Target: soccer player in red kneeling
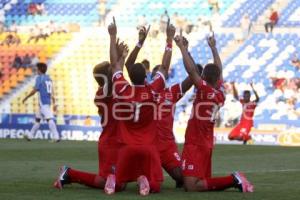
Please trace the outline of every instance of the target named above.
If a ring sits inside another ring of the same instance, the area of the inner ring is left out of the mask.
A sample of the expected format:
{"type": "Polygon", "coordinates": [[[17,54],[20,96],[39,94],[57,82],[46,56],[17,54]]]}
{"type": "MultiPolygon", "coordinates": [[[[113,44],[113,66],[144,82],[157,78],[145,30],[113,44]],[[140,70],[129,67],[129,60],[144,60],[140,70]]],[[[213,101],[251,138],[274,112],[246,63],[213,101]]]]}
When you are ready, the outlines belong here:
{"type": "MultiPolygon", "coordinates": [[[[175,139],[173,131],[174,117],[176,107],[176,103],[180,100],[187,91],[191,88],[193,84],[188,76],[183,82],[175,84],[163,90],[160,94],[161,98],[164,100],[159,106],[159,119],[157,125],[158,130],[156,146],[157,146],[162,164],[162,166],[166,171],[176,182],[176,187],[179,188],[183,186],[183,179],[181,165],[182,165],[181,158],[175,139]]],[[[202,73],[202,66],[198,64],[197,67],[199,75],[202,73]]],[[[156,66],[152,71],[152,77],[154,76],[159,66],[156,66]]],[[[184,45],[188,50],[188,41],[184,37],[184,45]]],[[[190,58],[194,61],[192,57],[190,58]]]]}
{"type": "MultiPolygon", "coordinates": [[[[182,83],[174,84],[174,85],[159,92],[160,97],[165,100],[159,104],[159,113],[157,125],[157,132],[156,145],[159,152],[161,162],[162,166],[167,172],[176,182],[176,187],[182,187],[183,181],[181,166],[181,159],[175,139],[173,132],[173,125],[176,102],[180,100],[184,93],[191,88],[192,84],[191,80],[187,77],[182,83]]],[[[130,54],[125,64],[128,71],[130,71],[137,57],[140,50],[143,45],[149,31],[149,28],[142,27],[139,32],[139,40],[137,44],[133,50],[130,54]]],[[[165,65],[170,66],[171,59],[172,53],[172,46],[170,46],[165,49],[169,52],[166,54],[165,65]]],[[[171,32],[170,28],[166,30],[167,36],[168,44],[172,44],[175,32],[171,32]]],[[[155,76],[161,65],[156,65],[153,69],[151,75],[150,82],[155,76]]],[[[188,49],[188,42],[185,38],[185,45],[188,49]]],[[[167,27],[170,27],[170,20],[168,20],[167,27]]]]}
{"type": "MultiPolygon", "coordinates": [[[[165,86],[165,78],[168,72],[168,66],[163,64],[160,68],[151,84],[145,83],[146,73],[144,66],[140,63],[134,64],[128,72],[133,85],[130,85],[123,76],[123,70],[124,60],[127,55],[128,50],[125,45],[122,56],[117,53],[116,39],[117,29],[115,21],[108,28],[111,42],[110,49],[110,53],[113,75],[113,91],[119,103],[115,108],[115,113],[119,118],[118,129],[119,141],[122,146],[119,151],[118,159],[116,167],[116,175],[109,175],[105,186],[105,193],[110,194],[115,193],[115,189],[122,190],[127,182],[137,181],[139,186],[139,191],[140,195],[147,195],[151,192],[160,192],[160,185],[163,180],[161,165],[158,152],[155,145],[156,132],[156,116],[158,100],[156,93],[162,90],[165,86]]],[[[175,28],[171,25],[170,27],[175,35],[175,28]]],[[[169,53],[167,50],[165,54],[169,53]]]]}
{"type": "MultiPolygon", "coordinates": [[[[223,92],[223,81],[221,60],[218,58],[213,60],[216,62],[213,64],[207,64],[204,68],[201,76],[196,72],[196,68],[183,44],[183,38],[180,36],[176,36],[175,40],[182,53],[184,61],[188,64],[185,66],[188,74],[197,89],[196,99],[194,101],[191,117],[188,123],[186,131],[185,140],[182,158],[182,165],[184,180],[184,186],[186,191],[208,191],[223,190],[232,187],[236,187],[243,192],[253,192],[253,187],[242,173],[236,172],[231,175],[223,177],[212,177],[212,163],[211,163],[214,138],[214,124],[216,113],[225,100],[225,96],[223,92]]],[[[214,57],[218,56],[214,36],[208,38],[208,45],[212,48],[214,57]]]]}
{"type": "Polygon", "coordinates": [[[251,139],[250,133],[251,129],[253,126],[253,120],[254,112],[258,102],[259,102],[259,97],[257,93],[254,88],[252,82],[250,85],[252,89],[256,99],[254,101],[250,101],[251,94],[249,90],[245,90],[243,93],[243,98],[239,99],[239,96],[234,82],[232,82],[233,93],[235,100],[239,100],[243,107],[243,110],[241,118],[239,124],[235,126],[235,127],[229,134],[228,138],[231,140],[235,140],[242,141],[246,145],[247,141],[251,139]]]}
{"type": "Polygon", "coordinates": [[[94,77],[97,82],[99,86],[94,99],[95,104],[98,108],[98,112],[101,117],[102,131],[98,143],[98,152],[99,170],[98,174],[95,174],[76,170],[72,168],[65,166],[61,167],[60,173],[57,179],[54,184],[55,188],[62,189],[65,184],[76,183],[82,184],[91,187],[95,188],[104,189],[104,188],[108,175],[114,172],[117,160],[119,146],[117,140],[117,125],[118,121],[113,117],[112,111],[113,107],[116,102],[112,95],[111,67],[109,62],[102,62],[94,67],[93,73],[94,77]]]}

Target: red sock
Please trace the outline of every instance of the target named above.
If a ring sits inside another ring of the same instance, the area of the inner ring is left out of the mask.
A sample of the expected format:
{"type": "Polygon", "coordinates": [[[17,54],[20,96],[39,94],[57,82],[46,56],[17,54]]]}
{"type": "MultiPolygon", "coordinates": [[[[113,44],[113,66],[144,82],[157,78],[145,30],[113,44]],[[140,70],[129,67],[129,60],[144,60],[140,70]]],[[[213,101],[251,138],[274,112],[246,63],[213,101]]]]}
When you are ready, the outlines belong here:
{"type": "Polygon", "coordinates": [[[204,181],[205,186],[206,190],[210,191],[217,190],[223,190],[234,186],[234,180],[233,176],[229,175],[231,176],[222,177],[212,178],[205,178],[204,181]]]}
{"type": "Polygon", "coordinates": [[[68,171],[68,175],[70,179],[71,183],[76,183],[83,184],[90,187],[98,188],[103,189],[105,184],[105,180],[100,176],[95,174],[79,171],[73,169],[69,169],[68,171]]]}

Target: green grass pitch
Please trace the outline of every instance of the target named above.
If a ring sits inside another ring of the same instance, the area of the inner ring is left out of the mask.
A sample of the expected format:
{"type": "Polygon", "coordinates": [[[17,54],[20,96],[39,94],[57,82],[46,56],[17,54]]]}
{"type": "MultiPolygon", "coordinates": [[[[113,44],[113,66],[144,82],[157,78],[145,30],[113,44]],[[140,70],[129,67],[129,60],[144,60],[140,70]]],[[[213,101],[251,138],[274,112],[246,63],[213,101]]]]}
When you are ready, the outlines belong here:
{"type": "Polygon", "coordinates": [[[109,199],[113,200],[118,199],[122,200],[126,199],[130,200],[139,199],[164,199],[179,200],[183,199],[220,200],[224,199],[233,200],[237,199],[256,200],[270,199],[275,200],[285,200],[300,199],[300,147],[295,147],[251,146],[227,145],[217,145],[214,152],[213,162],[214,168],[213,168],[215,176],[225,175],[233,171],[238,170],[244,171],[249,179],[255,186],[255,192],[251,194],[242,194],[233,189],[221,192],[187,193],[180,189],[174,189],[174,182],[166,175],[161,194],[153,194],[145,198],[138,196],[135,184],[130,184],[126,191],[110,196],[106,196],[102,191],[75,184],[65,187],[61,192],[51,187],[57,175],[59,166],[66,164],[77,169],[93,172],[97,172],[97,144],[94,142],[86,142],[64,141],[60,143],[54,144],[44,141],[37,141],[27,142],[23,140],[0,140],[0,200],[19,199],[70,199],[74,200],[79,199],[95,199],[100,200],[109,199]]]}

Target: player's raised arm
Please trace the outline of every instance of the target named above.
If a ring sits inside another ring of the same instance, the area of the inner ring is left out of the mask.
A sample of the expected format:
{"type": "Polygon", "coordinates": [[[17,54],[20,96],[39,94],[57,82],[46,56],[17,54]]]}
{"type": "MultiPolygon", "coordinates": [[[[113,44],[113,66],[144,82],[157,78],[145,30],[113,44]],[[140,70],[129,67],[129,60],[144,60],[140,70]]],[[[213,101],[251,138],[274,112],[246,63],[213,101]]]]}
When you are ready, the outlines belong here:
{"type": "Polygon", "coordinates": [[[159,70],[166,78],[168,75],[168,73],[171,61],[172,53],[172,45],[173,39],[175,35],[176,30],[174,26],[171,24],[170,23],[170,19],[169,18],[167,25],[166,35],[167,34],[166,44],[167,42],[163,57],[161,66],[160,66],[159,70]]]}
{"type": "MultiPolygon", "coordinates": [[[[185,93],[192,87],[193,83],[188,75],[182,83],[181,82],[182,93],[185,93]]],[[[184,47],[188,50],[188,41],[184,36],[183,38],[183,43],[184,47]]],[[[190,57],[190,58],[193,62],[195,66],[196,65],[191,55],[189,54],[191,53],[188,53],[190,57]]],[[[184,65],[186,66],[187,64],[186,60],[183,60],[184,65]]]]}
{"type": "Polygon", "coordinates": [[[117,50],[119,57],[118,56],[118,61],[116,63],[116,68],[119,70],[123,71],[123,69],[126,57],[127,57],[129,50],[127,45],[123,42],[119,43],[121,44],[117,44],[117,50]]]}
{"type": "Polygon", "coordinates": [[[238,92],[235,85],[235,82],[231,82],[232,87],[233,91],[233,95],[236,100],[239,100],[239,97],[238,92]]]}
{"type": "Polygon", "coordinates": [[[183,57],[183,62],[186,64],[184,65],[186,70],[194,85],[197,85],[201,79],[201,77],[198,73],[195,65],[193,60],[189,54],[185,46],[184,45],[184,40],[182,36],[177,35],[175,38],[175,41],[181,52],[183,57]]]}
{"type": "Polygon", "coordinates": [[[208,37],[207,40],[207,42],[211,50],[213,55],[214,63],[216,65],[219,67],[221,73],[220,74],[220,80],[223,80],[222,63],[216,46],[216,41],[214,36],[214,32],[213,31],[213,35],[208,37]]]}
{"type": "Polygon", "coordinates": [[[139,38],[138,42],[135,47],[130,54],[125,64],[126,67],[128,71],[129,71],[132,66],[133,66],[135,62],[139,52],[143,45],[146,39],[150,29],[150,24],[147,29],[144,27],[142,27],[139,31],[139,38]]]}
{"type": "Polygon", "coordinates": [[[112,23],[108,26],[108,30],[110,37],[110,62],[112,66],[113,67],[115,66],[113,65],[117,62],[118,58],[118,54],[116,46],[117,36],[117,28],[114,16],[113,19],[113,23],[112,23]]]}
{"type": "Polygon", "coordinates": [[[252,87],[253,93],[254,93],[256,98],[255,101],[257,104],[259,102],[260,98],[258,94],[254,88],[253,83],[250,83],[251,89],[252,87]]]}

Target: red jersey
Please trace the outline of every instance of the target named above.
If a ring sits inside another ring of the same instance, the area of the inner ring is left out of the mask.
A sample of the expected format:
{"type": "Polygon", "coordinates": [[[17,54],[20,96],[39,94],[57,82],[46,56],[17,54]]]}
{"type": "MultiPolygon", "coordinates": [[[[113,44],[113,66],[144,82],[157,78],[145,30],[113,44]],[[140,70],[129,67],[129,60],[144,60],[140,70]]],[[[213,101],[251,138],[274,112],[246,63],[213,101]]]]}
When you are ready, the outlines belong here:
{"type": "Polygon", "coordinates": [[[196,86],[197,91],[195,101],[194,99],[193,107],[190,119],[189,119],[186,131],[185,138],[185,144],[192,144],[204,146],[211,148],[213,147],[213,143],[214,139],[213,132],[215,119],[217,112],[221,106],[223,106],[225,99],[223,84],[221,83],[216,89],[207,84],[204,80],[201,80],[196,86]]]}
{"type": "Polygon", "coordinates": [[[241,121],[252,121],[253,123],[253,118],[255,109],[257,105],[258,104],[254,101],[251,101],[247,103],[242,99],[240,99],[240,103],[242,104],[243,108],[243,112],[241,117],[241,121]]]}
{"type": "Polygon", "coordinates": [[[278,22],[279,16],[278,18],[278,13],[276,11],[272,12],[272,13],[269,19],[270,19],[270,21],[276,24],[278,22]]]}
{"type": "Polygon", "coordinates": [[[119,125],[118,130],[120,134],[119,141],[124,144],[134,145],[149,144],[153,144],[156,138],[157,132],[156,123],[157,125],[157,110],[159,99],[159,97],[156,92],[162,90],[165,86],[165,80],[163,75],[158,72],[153,82],[150,84],[131,86],[125,79],[122,72],[120,71],[113,75],[114,90],[115,96],[118,100],[117,106],[115,106],[115,110],[120,118],[119,119],[119,125]]]}
{"type": "Polygon", "coordinates": [[[99,139],[100,144],[117,144],[117,129],[116,129],[118,121],[115,119],[112,113],[113,105],[117,102],[115,101],[117,100],[112,97],[108,97],[105,93],[104,95],[104,89],[101,87],[99,87],[97,92],[96,93],[94,101],[95,104],[98,108],[98,112],[101,117],[102,132],[99,139]]]}
{"type": "Polygon", "coordinates": [[[174,112],[175,114],[176,105],[177,101],[181,100],[182,94],[181,84],[176,84],[172,86],[168,88],[167,88],[162,92],[160,94],[162,101],[159,106],[158,116],[158,120],[159,120],[157,125],[158,131],[158,141],[161,142],[170,141],[174,141],[175,139],[173,132],[174,112]]]}

